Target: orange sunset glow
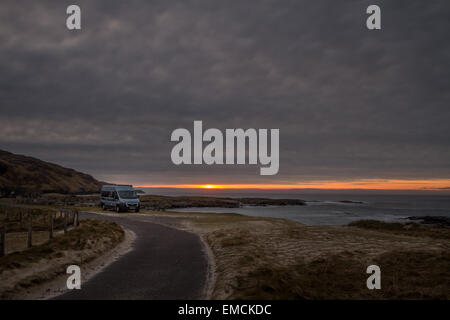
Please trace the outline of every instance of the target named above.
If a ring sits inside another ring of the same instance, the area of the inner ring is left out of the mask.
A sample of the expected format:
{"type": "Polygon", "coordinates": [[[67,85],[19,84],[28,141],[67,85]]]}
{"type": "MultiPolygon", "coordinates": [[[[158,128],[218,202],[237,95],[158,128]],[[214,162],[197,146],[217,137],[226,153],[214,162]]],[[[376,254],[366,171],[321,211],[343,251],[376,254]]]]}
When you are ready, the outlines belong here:
{"type": "Polygon", "coordinates": [[[136,187],[157,188],[188,188],[211,189],[322,189],[327,190],[354,189],[377,190],[443,190],[450,189],[450,179],[411,180],[391,179],[359,179],[361,180],[345,181],[316,181],[300,182],[296,184],[183,184],[161,185],[142,185],[136,187]]]}

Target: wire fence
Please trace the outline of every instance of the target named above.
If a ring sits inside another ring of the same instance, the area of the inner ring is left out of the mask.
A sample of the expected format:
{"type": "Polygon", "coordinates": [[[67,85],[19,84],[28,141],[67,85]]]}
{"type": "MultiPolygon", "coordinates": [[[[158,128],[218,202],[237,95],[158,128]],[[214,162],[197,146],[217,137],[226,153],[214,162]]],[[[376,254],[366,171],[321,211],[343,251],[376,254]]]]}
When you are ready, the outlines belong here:
{"type": "Polygon", "coordinates": [[[79,214],[78,210],[68,209],[62,208],[58,209],[42,208],[35,208],[27,206],[4,204],[0,204],[0,257],[4,256],[7,252],[6,243],[6,238],[8,234],[15,233],[27,233],[27,248],[33,247],[33,232],[48,232],[48,239],[53,239],[55,231],[62,230],[67,233],[69,227],[77,227],[79,224],[79,214]]]}

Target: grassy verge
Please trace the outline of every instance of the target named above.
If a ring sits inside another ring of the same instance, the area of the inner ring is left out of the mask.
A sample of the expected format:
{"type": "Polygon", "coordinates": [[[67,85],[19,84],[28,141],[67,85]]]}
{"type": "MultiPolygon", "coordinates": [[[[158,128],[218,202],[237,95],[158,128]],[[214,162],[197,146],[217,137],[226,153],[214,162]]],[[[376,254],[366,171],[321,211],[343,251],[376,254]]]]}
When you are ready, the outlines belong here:
{"type": "Polygon", "coordinates": [[[57,210],[49,207],[42,208],[35,206],[29,206],[10,204],[0,203],[0,227],[6,226],[7,232],[15,232],[26,231],[28,228],[28,224],[31,217],[33,224],[33,230],[38,231],[48,230],[49,228],[50,215],[54,215],[54,229],[63,228],[63,219],[61,215],[56,216],[57,210]]]}
{"type": "Polygon", "coordinates": [[[423,226],[415,224],[407,225],[378,222],[364,222],[354,223],[350,226],[306,226],[289,220],[253,217],[231,214],[183,213],[143,212],[150,215],[183,220],[184,227],[199,234],[211,249],[215,262],[215,283],[212,295],[213,299],[450,299],[450,232],[449,228],[423,226]],[[367,275],[366,270],[371,263],[381,267],[382,290],[369,290],[366,286],[367,275]]]}
{"type": "Polygon", "coordinates": [[[81,265],[92,260],[103,253],[112,248],[124,239],[124,232],[122,228],[115,223],[101,220],[81,220],[79,227],[71,230],[65,235],[59,235],[41,245],[35,246],[28,250],[12,253],[0,258],[0,277],[4,280],[0,284],[0,297],[4,299],[18,294],[21,290],[54,278],[58,275],[64,274],[67,266],[71,264],[81,265]]]}
{"type": "Polygon", "coordinates": [[[215,296],[238,299],[450,299],[450,254],[448,236],[428,237],[434,232],[422,230],[418,232],[402,231],[398,232],[385,229],[369,233],[362,229],[343,227],[309,227],[290,222],[276,221],[240,221],[234,229],[218,230],[206,233],[206,238],[215,253],[218,273],[215,296]],[[382,271],[382,290],[368,290],[366,286],[366,267],[372,264],[379,265],[382,271]]]}
{"type": "Polygon", "coordinates": [[[434,225],[423,225],[416,223],[408,223],[404,224],[400,223],[389,223],[380,221],[372,220],[361,220],[350,223],[349,226],[370,230],[389,233],[393,234],[410,236],[417,237],[429,237],[437,239],[450,239],[450,228],[442,226],[434,225]]]}

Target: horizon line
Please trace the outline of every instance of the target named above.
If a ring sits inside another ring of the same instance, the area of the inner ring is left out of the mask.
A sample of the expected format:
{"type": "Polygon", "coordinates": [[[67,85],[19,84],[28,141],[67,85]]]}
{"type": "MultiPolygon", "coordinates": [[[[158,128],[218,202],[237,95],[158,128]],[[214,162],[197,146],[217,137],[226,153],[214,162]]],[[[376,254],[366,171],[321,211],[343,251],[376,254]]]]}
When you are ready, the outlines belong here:
{"type": "Polygon", "coordinates": [[[197,184],[159,184],[137,185],[136,188],[148,188],[201,189],[278,189],[282,190],[295,189],[308,189],[331,190],[378,190],[401,191],[450,191],[450,179],[411,180],[393,179],[359,179],[361,180],[348,181],[344,182],[338,181],[313,181],[294,184],[217,184],[213,183],[197,184]]]}

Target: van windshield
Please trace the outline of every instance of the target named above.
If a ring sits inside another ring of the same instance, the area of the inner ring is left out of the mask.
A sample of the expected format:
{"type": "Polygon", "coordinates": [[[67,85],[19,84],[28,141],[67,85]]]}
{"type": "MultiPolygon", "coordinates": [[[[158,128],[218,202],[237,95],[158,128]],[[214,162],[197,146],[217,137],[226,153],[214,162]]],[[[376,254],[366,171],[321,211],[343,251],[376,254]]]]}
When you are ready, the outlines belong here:
{"type": "Polygon", "coordinates": [[[138,198],[136,192],[133,190],[130,190],[126,191],[121,191],[117,192],[119,193],[120,198],[127,199],[136,199],[138,198]]]}

